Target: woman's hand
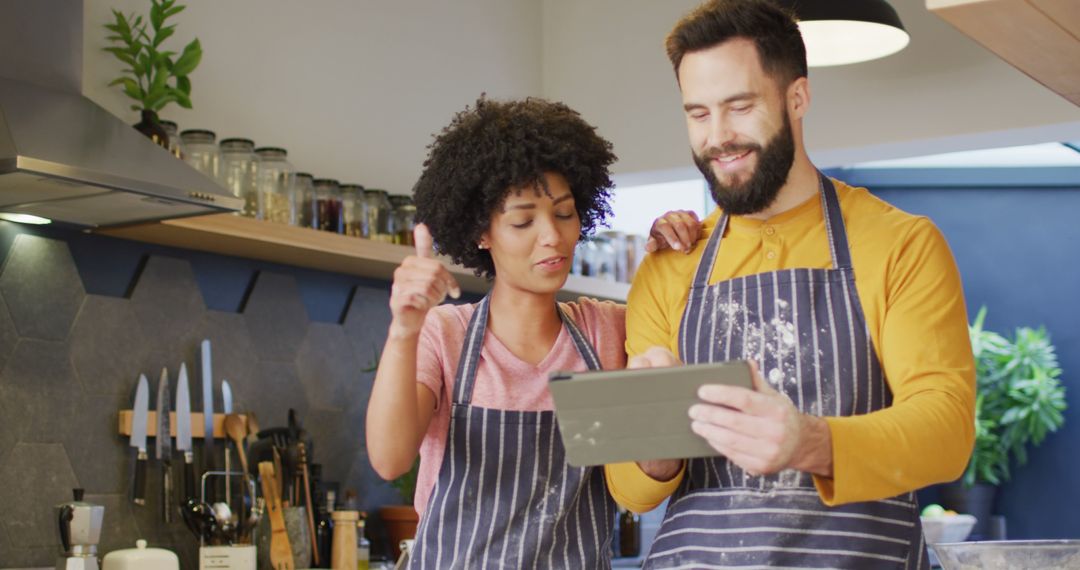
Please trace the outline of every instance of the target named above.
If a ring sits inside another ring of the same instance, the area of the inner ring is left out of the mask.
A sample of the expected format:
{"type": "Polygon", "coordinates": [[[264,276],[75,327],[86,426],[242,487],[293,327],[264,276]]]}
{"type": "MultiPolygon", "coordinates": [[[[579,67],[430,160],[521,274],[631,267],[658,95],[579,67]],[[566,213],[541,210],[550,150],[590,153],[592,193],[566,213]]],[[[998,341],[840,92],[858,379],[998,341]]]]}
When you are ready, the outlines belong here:
{"type": "Polygon", "coordinates": [[[653,222],[645,248],[647,252],[655,252],[669,247],[674,250],[689,253],[700,235],[701,223],[694,211],[684,210],[675,210],[666,213],[653,222]]]}
{"type": "Polygon", "coordinates": [[[414,241],[417,255],[408,256],[394,272],[390,301],[392,320],[389,331],[390,338],[409,338],[418,335],[428,311],[442,302],[448,294],[455,299],[460,297],[460,288],[456,281],[442,263],[435,259],[431,234],[425,224],[418,224],[414,231],[414,241]]]}

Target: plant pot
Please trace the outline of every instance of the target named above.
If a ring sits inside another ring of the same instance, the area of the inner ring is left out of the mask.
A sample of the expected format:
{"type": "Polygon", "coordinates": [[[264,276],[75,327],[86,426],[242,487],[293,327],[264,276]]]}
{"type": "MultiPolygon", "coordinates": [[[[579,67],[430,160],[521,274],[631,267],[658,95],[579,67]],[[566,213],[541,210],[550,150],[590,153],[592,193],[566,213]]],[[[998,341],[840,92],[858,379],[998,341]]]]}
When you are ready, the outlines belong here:
{"type": "Polygon", "coordinates": [[[379,514],[385,526],[394,561],[400,557],[400,544],[402,540],[415,538],[419,516],[414,507],[410,505],[398,505],[396,506],[384,506],[379,509],[379,514]]]}
{"type": "Polygon", "coordinates": [[[948,509],[961,513],[973,515],[977,519],[968,540],[986,540],[989,536],[990,524],[998,487],[984,483],[976,483],[970,487],[965,486],[960,480],[940,486],[941,505],[948,509]]]}
{"type": "Polygon", "coordinates": [[[148,110],[141,110],[141,121],[135,124],[134,128],[155,143],[167,149],[169,146],[169,136],[160,122],[156,112],[148,110]]]}

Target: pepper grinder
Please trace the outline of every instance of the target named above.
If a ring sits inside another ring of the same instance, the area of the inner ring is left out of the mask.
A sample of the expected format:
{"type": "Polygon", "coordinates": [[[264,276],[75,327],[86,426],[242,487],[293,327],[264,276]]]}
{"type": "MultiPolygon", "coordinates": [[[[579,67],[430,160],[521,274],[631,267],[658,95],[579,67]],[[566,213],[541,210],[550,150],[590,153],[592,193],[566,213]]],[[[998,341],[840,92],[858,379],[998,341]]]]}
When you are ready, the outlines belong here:
{"type": "Polygon", "coordinates": [[[330,567],[334,570],[354,570],[358,569],[357,556],[357,523],[359,519],[359,512],[354,510],[337,510],[332,513],[333,527],[331,562],[330,567]]]}

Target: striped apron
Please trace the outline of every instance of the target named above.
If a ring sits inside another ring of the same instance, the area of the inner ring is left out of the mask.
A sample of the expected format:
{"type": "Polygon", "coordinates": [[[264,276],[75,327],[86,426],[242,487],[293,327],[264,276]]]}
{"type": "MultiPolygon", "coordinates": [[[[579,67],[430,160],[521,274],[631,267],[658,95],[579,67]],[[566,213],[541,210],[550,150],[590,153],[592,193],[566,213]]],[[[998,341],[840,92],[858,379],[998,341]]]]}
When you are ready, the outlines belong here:
{"type": "MultiPolygon", "coordinates": [[[[516,411],[483,408],[470,405],[488,320],[489,296],[480,301],[470,321],[456,376],[447,448],[432,495],[419,527],[408,567],[435,570],[451,568],[610,568],[611,544],[615,508],[606,486],[602,467],[578,468],[568,466],[553,411],[516,411]]],[[[602,368],[595,351],[575,323],[557,306],[561,319],[590,370],[602,368]]]]}
{"type": "MultiPolygon", "coordinates": [[[[872,412],[890,405],[892,397],[873,347],[857,293],[845,228],[833,182],[819,173],[821,200],[834,269],[796,268],[750,275],[707,285],[728,220],[726,213],[709,240],[698,267],[680,328],[679,349],[686,364],[755,358],[766,381],[789,398],[804,413],[822,416],[848,416],[872,412]]],[[[689,459],[684,479],[672,497],[646,563],[645,568],[928,568],[914,492],[887,500],[828,507],[820,499],[809,473],[790,470],[767,476],[750,475],[723,457],[689,459]]]]}

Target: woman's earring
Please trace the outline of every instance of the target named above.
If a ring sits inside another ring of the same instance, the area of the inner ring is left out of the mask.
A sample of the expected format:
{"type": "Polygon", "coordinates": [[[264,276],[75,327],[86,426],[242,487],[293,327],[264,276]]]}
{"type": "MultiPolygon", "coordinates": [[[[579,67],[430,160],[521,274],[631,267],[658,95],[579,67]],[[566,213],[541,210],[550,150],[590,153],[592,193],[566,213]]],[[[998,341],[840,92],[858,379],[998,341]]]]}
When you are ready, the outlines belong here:
{"type": "Polygon", "coordinates": [[[478,249],[485,250],[489,248],[487,247],[490,247],[483,243],[481,243],[477,245],[478,249]]]}

